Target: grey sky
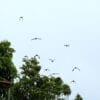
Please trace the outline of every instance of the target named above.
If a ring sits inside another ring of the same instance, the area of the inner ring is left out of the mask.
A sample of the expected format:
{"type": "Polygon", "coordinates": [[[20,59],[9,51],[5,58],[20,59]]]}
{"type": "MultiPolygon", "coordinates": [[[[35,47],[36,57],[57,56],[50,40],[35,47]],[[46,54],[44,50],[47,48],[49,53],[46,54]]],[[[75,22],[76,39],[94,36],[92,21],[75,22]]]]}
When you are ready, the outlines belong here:
{"type": "Polygon", "coordinates": [[[0,34],[0,40],[2,40],[6,39],[12,42],[12,46],[15,48],[16,52],[14,55],[14,61],[17,67],[21,66],[22,59],[26,54],[30,57],[35,55],[36,53],[40,55],[41,59],[40,58],[40,62],[43,67],[43,68],[47,68],[51,69],[51,71],[45,74],[51,74],[49,73],[55,72],[60,73],[60,75],[64,80],[67,83],[71,86],[72,90],[72,94],[71,98],[75,98],[73,97],[79,92],[84,98],[84,100],[100,100],[99,92],[100,88],[100,77],[99,79],[100,73],[100,60],[99,62],[100,56],[100,52],[99,54],[100,48],[100,1],[98,0],[35,0],[4,0],[0,0],[0,34]],[[40,37],[43,39],[40,41],[31,41],[29,40],[33,37],[40,37]],[[81,71],[77,71],[73,73],[71,71],[74,66],[80,67],[81,71]],[[56,59],[54,63],[50,63],[48,59],[52,58],[56,59]],[[19,22],[19,17],[21,16],[25,17],[24,18],[23,22],[19,22]],[[70,81],[72,80],[75,79],[76,81],[76,85],[71,84],[70,81]],[[67,48],[63,46],[66,43],[70,44],[70,47],[67,48]]]}

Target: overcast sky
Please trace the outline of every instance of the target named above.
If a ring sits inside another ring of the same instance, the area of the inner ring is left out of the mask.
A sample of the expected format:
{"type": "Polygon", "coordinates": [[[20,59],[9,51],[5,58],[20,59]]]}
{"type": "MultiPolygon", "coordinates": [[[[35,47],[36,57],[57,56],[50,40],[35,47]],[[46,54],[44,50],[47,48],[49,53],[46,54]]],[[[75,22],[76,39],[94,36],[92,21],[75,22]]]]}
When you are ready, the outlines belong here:
{"type": "Polygon", "coordinates": [[[0,40],[8,40],[12,43],[12,47],[14,47],[16,51],[13,58],[14,62],[18,69],[20,67],[22,62],[22,58],[26,55],[30,57],[34,56],[35,54],[39,54],[41,58],[39,61],[42,66],[42,70],[41,73],[46,74],[50,74],[53,72],[59,73],[58,77],[59,76],[61,76],[65,83],[66,83],[70,85],[72,90],[72,94],[70,98],[70,100],[75,97],[76,94],[79,93],[83,96],[84,100],[100,100],[100,77],[99,79],[100,73],[100,19],[100,1],[98,0],[0,0],[0,40]],[[43,40],[31,41],[30,39],[35,37],[39,37],[43,40]],[[76,70],[75,72],[71,72],[73,67],[79,67],[80,71],[76,70]],[[51,58],[55,59],[55,63],[52,63],[47,59],[51,58]],[[51,72],[44,72],[43,68],[49,68],[51,72]],[[70,81],[75,79],[76,83],[77,84],[72,84],[70,81]],[[19,21],[19,16],[23,16],[23,21],[19,21]],[[64,46],[67,42],[70,46],[68,48],[64,47],[64,46]]]}

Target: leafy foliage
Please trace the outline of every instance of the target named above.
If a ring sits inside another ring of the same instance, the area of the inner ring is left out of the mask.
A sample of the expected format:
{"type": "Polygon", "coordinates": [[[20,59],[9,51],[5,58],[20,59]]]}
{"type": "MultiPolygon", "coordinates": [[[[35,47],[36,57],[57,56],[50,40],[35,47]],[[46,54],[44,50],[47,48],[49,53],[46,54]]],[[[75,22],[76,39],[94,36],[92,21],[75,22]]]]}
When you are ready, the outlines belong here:
{"type": "Polygon", "coordinates": [[[83,99],[80,94],[77,94],[75,98],[75,100],[83,100],[83,99]]]}
{"type": "Polygon", "coordinates": [[[66,94],[68,93],[68,96],[71,93],[71,90],[70,93],[68,92],[67,93],[67,89],[68,89],[68,91],[69,91],[70,88],[67,84],[66,86],[68,87],[66,88],[64,88],[64,85],[62,79],[60,77],[56,77],[56,78],[52,76],[53,77],[49,77],[40,75],[41,65],[40,67],[39,63],[35,57],[31,58],[30,59],[26,56],[23,60],[24,63],[21,68],[22,69],[21,73],[22,77],[20,78],[19,82],[15,83],[15,85],[12,89],[13,92],[12,93],[13,97],[17,99],[15,100],[34,100],[32,99],[37,100],[55,100],[56,96],[59,96],[66,91],[66,94]]]}
{"type": "MultiPolygon", "coordinates": [[[[12,83],[13,83],[15,76],[16,78],[17,72],[17,71],[12,61],[14,51],[16,51],[14,49],[10,47],[11,45],[11,43],[7,41],[1,41],[0,44],[0,80],[2,81],[6,81],[4,82],[8,81],[12,83]]],[[[8,88],[5,89],[4,87],[0,87],[0,98],[6,98],[7,96],[8,88]]]]}
{"type": "MultiPolygon", "coordinates": [[[[13,86],[10,87],[11,92],[10,94],[11,100],[56,100],[54,99],[60,100],[64,100],[64,98],[58,98],[61,97],[63,95],[67,96],[71,95],[71,90],[69,85],[65,84],[61,78],[62,77],[55,77],[53,76],[49,77],[45,75],[42,75],[40,74],[41,68],[39,61],[35,58],[37,57],[28,58],[28,56],[25,56],[23,59],[23,64],[22,64],[20,76],[17,76],[17,69],[16,69],[12,60],[13,56],[13,53],[16,51],[12,48],[11,47],[11,43],[7,41],[1,41],[0,44],[0,81],[3,81],[13,83],[13,86]],[[14,84],[14,80],[17,77],[20,79],[15,83],[14,84]]],[[[0,100],[7,100],[8,90],[8,88],[0,87],[0,100]]],[[[83,100],[83,99],[78,93],[77,96],[76,95],[75,100],[83,100]]]]}
{"type": "Polygon", "coordinates": [[[14,49],[10,47],[11,43],[7,41],[4,41],[0,42],[0,77],[4,78],[9,81],[14,81],[12,80],[16,77],[17,71],[12,61],[13,54],[15,50],[14,49]]]}

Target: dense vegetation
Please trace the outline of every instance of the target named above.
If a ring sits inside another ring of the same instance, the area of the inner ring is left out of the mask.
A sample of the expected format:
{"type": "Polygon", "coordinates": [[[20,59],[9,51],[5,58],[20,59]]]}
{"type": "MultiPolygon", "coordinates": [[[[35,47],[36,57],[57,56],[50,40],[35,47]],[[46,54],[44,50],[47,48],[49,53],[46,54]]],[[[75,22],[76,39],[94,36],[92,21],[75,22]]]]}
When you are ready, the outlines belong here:
{"type": "MultiPolygon", "coordinates": [[[[13,53],[15,50],[9,46],[11,46],[11,43],[7,41],[1,41],[0,44],[0,80],[4,81],[8,81],[12,83],[14,82],[14,77],[15,79],[17,75],[17,71],[16,68],[13,63],[12,61],[13,53]]],[[[2,100],[2,98],[5,98],[7,100],[8,88],[0,87],[0,100],[2,100]]]]}
{"type": "MultiPolygon", "coordinates": [[[[15,50],[9,46],[11,46],[11,43],[7,41],[1,41],[0,44],[0,81],[4,81],[9,82],[11,83],[10,87],[5,88],[4,86],[0,86],[0,100],[63,100],[65,99],[61,98],[63,95],[67,97],[68,98],[71,94],[71,90],[69,85],[64,83],[61,77],[57,77],[51,76],[49,77],[45,75],[41,75],[40,73],[41,69],[41,66],[39,62],[36,58],[37,57],[28,58],[30,57],[26,56],[23,59],[23,64],[20,68],[21,70],[21,72],[18,76],[17,71],[17,70],[13,63],[12,58],[13,58],[13,54],[15,50]],[[14,79],[16,80],[14,83],[14,79]]],[[[83,100],[81,96],[78,94],[75,98],[75,100],[83,100]]]]}

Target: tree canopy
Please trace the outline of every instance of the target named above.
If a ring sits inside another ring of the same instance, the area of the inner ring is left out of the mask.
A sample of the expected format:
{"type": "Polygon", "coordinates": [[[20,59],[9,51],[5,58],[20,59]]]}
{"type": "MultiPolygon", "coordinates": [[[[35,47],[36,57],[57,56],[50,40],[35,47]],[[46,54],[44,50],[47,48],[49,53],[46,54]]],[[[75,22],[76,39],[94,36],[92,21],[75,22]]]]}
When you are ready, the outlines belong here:
{"type": "Polygon", "coordinates": [[[60,77],[55,77],[51,76],[51,77],[40,75],[41,66],[39,64],[38,60],[34,57],[30,58],[30,59],[26,56],[23,60],[24,63],[21,68],[22,69],[21,73],[21,77],[19,81],[16,83],[15,84],[15,85],[12,90],[13,90],[13,93],[12,94],[15,99],[16,97],[16,100],[33,100],[34,97],[34,100],[54,100],[59,97],[59,96],[63,94],[64,95],[70,95],[71,93],[70,87],[66,84],[65,85],[60,77]]]}
{"type": "Polygon", "coordinates": [[[11,43],[5,40],[6,41],[1,41],[0,44],[0,79],[2,85],[3,84],[2,86],[1,84],[0,90],[0,98],[3,97],[1,98],[7,97],[8,88],[4,88],[9,84],[10,86],[10,83],[13,83],[14,79],[17,75],[17,70],[15,66],[14,65],[13,61],[12,60],[14,51],[16,51],[11,47],[11,43]]]}
{"type": "Polygon", "coordinates": [[[75,98],[75,100],[83,100],[83,99],[80,94],[77,94],[75,98]]]}
{"type": "MultiPolygon", "coordinates": [[[[21,71],[18,77],[17,70],[12,60],[13,58],[13,53],[15,52],[14,48],[11,47],[11,43],[9,41],[5,40],[0,42],[0,100],[7,100],[8,98],[8,94],[9,92],[10,100],[63,100],[65,99],[61,97],[64,96],[69,97],[71,94],[71,90],[69,85],[64,83],[61,77],[55,77],[52,75],[50,75],[50,77],[45,75],[41,75],[40,72],[42,67],[41,67],[40,63],[36,57],[32,57],[30,58],[27,56],[26,55],[23,59],[23,63],[21,67],[20,66],[21,71]],[[17,77],[18,79],[15,83],[14,81],[17,77]],[[10,89],[10,93],[9,91],[10,89]]],[[[83,99],[78,93],[77,96],[76,95],[75,100],[83,100],[83,99]]]]}

